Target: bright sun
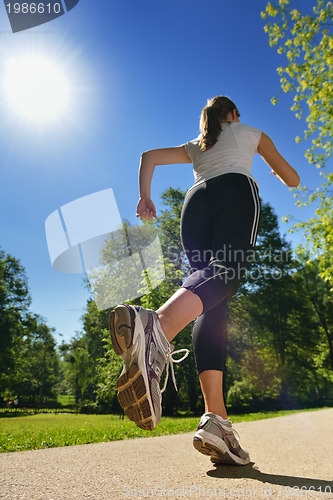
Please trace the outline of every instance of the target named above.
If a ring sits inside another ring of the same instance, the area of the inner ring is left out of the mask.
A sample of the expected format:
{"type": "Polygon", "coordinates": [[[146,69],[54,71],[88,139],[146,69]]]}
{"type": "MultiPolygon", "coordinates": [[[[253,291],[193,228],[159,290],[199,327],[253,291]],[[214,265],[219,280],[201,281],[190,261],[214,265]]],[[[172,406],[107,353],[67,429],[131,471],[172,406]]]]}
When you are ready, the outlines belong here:
{"type": "Polygon", "coordinates": [[[11,60],[4,80],[4,88],[6,96],[10,104],[13,108],[27,119],[35,121],[43,121],[53,119],[60,116],[67,107],[68,95],[68,85],[60,70],[54,65],[45,59],[38,57],[23,57],[25,58],[11,60]]]}

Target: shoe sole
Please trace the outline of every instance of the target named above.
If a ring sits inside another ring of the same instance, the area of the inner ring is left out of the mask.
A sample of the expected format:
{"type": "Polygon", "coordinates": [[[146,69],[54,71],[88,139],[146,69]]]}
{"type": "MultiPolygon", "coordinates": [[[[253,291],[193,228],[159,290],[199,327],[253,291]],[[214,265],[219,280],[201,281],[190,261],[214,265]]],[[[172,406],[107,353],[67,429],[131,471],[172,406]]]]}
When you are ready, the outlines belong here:
{"type": "Polygon", "coordinates": [[[134,312],[125,306],[121,305],[116,307],[110,314],[109,319],[109,329],[113,348],[117,355],[125,359],[127,353],[129,349],[133,344],[134,332],[134,325],[133,327],[135,321],[134,312]]]}
{"type": "Polygon", "coordinates": [[[147,374],[140,369],[140,364],[144,366],[144,352],[139,352],[133,355],[133,348],[135,317],[135,312],[130,308],[125,305],[119,305],[110,313],[109,322],[109,327],[111,340],[114,350],[124,361],[124,367],[120,376],[117,381],[118,400],[128,418],[132,421],[140,428],[144,430],[153,430],[156,425],[156,419],[152,407],[152,403],[150,394],[147,374]],[[140,357],[141,363],[139,362],[140,357]]]}
{"type": "Polygon", "coordinates": [[[212,443],[209,443],[201,438],[195,436],[193,440],[193,445],[197,451],[205,455],[210,456],[212,462],[216,464],[237,465],[245,465],[250,462],[250,458],[244,460],[232,454],[225,443],[222,443],[221,447],[218,447],[212,443]]]}

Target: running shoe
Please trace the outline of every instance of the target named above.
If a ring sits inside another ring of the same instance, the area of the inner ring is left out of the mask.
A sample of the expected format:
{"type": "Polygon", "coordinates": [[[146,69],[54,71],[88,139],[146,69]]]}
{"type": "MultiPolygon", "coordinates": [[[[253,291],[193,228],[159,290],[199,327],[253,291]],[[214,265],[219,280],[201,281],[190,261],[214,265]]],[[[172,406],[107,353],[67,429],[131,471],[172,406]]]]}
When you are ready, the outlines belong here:
{"type": "Polygon", "coordinates": [[[232,464],[245,465],[249,463],[250,459],[248,451],[240,446],[238,433],[233,428],[230,420],[225,420],[221,417],[209,412],[202,416],[193,440],[194,447],[200,452],[211,457],[211,461],[216,464],[232,464]]]}
{"type": "Polygon", "coordinates": [[[124,366],[117,383],[119,403],[130,420],[134,421],[137,426],[145,430],[153,430],[161,418],[162,412],[162,393],[165,389],[167,383],[170,365],[174,384],[177,391],[175,379],[173,364],[182,361],[190,353],[186,348],[173,352],[173,345],[168,342],[161,327],[156,312],[137,306],[124,304],[118,306],[110,313],[109,326],[112,344],[115,351],[124,361],[124,366]],[[166,365],[167,369],[163,390],[160,389],[160,379],[166,365]],[[171,355],[187,351],[181,359],[175,360],[171,355]]]}

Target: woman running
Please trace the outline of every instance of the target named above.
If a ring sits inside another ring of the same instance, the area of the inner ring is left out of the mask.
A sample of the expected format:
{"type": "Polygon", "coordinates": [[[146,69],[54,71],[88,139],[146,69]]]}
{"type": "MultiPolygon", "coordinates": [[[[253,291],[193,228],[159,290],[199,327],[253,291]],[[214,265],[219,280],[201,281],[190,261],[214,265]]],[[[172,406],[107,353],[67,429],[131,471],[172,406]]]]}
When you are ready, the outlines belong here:
{"type": "Polygon", "coordinates": [[[300,181],[298,174],[279,153],[270,138],[260,130],[239,122],[240,115],[235,104],[226,96],[218,96],[208,101],[201,114],[199,137],[179,147],[151,150],[142,154],[139,172],[140,198],[137,207],[137,215],[140,219],[151,220],[156,216],[156,209],[150,197],[150,190],[153,173],[157,165],[193,163],[195,182],[186,194],[181,217],[181,237],[184,250],[191,266],[191,273],[180,288],[156,312],[137,306],[119,305],[110,314],[110,334],[115,352],[123,358],[124,366],[117,383],[119,401],[127,416],[141,428],[149,430],[156,426],[161,417],[161,402],[160,379],[165,366],[173,363],[171,342],[180,331],[194,319],[193,338],[194,355],[205,405],[205,412],[200,421],[193,442],[198,451],[211,457],[213,463],[247,464],[250,460],[248,451],[240,446],[239,437],[228,418],[223,396],[222,387],[226,345],[226,312],[228,299],[235,294],[250,262],[257,236],[260,213],[260,203],[257,183],[251,174],[253,156],[258,152],[271,168],[271,172],[286,185],[296,187],[300,181]]]}

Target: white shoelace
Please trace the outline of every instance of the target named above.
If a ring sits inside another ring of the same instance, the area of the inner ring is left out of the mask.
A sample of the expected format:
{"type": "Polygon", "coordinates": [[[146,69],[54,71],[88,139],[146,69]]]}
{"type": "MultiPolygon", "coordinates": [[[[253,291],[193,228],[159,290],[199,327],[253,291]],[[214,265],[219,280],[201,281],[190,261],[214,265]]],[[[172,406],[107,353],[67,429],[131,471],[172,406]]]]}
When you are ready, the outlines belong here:
{"type": "Polygon", "coordinates": [[[185,348],[174,351],[170,351],[167,357],[166,366],[166,374],[163,387],[161,391],[162,394],[165,390],[167,385],[169,374],[169,365],[171,369],[172,378],[175,389],[178,391],[178,388],[177,388],[173,364],[182,362],[189,354],[191,352],[187,349],[185,348]],[[182,352],[186,352],[182,358],[178,359],[174,359],[172,355],[180,353],[182,352]]]}

